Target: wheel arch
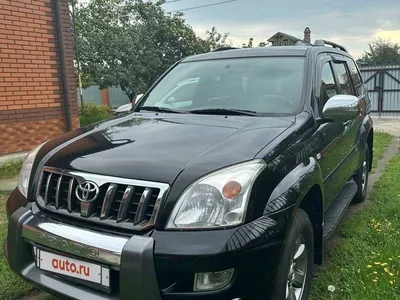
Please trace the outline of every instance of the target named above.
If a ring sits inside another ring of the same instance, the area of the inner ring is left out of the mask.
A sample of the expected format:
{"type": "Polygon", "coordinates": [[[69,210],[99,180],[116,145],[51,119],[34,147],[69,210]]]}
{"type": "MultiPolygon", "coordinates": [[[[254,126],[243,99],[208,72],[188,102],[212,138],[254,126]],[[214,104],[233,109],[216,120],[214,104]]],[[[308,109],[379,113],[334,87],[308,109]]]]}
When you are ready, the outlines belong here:
{"type": "MultiPolygon", "coordinates": [[[[324,200],[322,173],[318,161],[314,158],[309,158],[307,164],[302,163],[294,169],[284,178],[271,195],[264,212],[266,216],[284,211],[287,208],[293,207],[292,216],[296,213],[296,207],[305,211],[309,217],[313,227],[314,233],[314,262],[318,264],[322,264],[323,238],[323,224],[324,200]]],[[[292,221],[288,221],[288,225],[290,229],[292,221]]]]}
{"type": "Polygon", "coordinates": [[[318,264],[322,264],[323,254],[323,221],[324,209],[322,187],[318,184],[314,184],[307,192],[301,201],[298,207],[306,212],[310,220],[313,227],[314,237],[314,263],[318,264]]]}

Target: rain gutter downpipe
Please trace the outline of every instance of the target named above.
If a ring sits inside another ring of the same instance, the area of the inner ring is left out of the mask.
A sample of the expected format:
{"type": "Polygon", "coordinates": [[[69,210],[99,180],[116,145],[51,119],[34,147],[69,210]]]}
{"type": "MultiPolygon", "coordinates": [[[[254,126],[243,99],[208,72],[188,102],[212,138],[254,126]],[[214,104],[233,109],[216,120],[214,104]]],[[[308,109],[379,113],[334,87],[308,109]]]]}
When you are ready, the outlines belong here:
{"type": "Polygon", "coordinates": [[[71,109],[69,93],[68,84],[68,78],[66,66],[65,55],[64,35],[63,34],[62,25],[61,0],[55,0],[55,11],[56,21],[57,35],[59,43],[60,67],[62,77],[64,104],[66,123],[67,133],[73,129],[72,122],[71,109]]]}

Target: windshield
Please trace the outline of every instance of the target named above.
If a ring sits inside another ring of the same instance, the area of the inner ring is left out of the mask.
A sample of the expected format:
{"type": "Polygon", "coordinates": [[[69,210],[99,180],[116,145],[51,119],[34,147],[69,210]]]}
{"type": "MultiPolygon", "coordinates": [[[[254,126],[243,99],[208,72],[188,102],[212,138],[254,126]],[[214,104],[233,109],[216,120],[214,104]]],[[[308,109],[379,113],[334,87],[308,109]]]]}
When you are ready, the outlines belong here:
{"type": "Polygon", "coordinates": [[[244,58],[211,60],[182,63],[177,66],[160,81],[140,105],[142,107],[153,107],[173,109],[182,111],[219,110],[245,110],[259,113],[288,114],[296,112],[300,105],[304,71],[304,58],[294,57],[259,57],[255,58],[244,58]]]}

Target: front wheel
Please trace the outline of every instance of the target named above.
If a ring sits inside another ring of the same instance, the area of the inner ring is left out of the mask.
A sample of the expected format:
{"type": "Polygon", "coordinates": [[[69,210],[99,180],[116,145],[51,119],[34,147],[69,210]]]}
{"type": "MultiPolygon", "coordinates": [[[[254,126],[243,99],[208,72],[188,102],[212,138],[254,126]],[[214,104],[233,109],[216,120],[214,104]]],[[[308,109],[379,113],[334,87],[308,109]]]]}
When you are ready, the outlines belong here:
{"type": "Polygon", "coordinates": [[[286,239],[281,259],[277,271],[274,299],[279,300],[306,300],[309,294],[312,278],[312,274],[314,251],[314,238],[312,225],[306,212],[300,209],[298,209],[295,213],[294,219],[286,239]]]}

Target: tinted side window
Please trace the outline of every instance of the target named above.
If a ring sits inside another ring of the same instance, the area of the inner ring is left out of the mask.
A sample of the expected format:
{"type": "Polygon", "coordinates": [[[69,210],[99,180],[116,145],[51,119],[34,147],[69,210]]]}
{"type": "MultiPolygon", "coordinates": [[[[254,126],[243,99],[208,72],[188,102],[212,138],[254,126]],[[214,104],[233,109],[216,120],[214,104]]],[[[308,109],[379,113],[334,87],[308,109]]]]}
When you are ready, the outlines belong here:
{"type": "Polygon", "coordinates": [[[335,62],[334,64],[337,75],[341,89],[341,94],[354,95],[355,95],[352,87],[352,83],[347,69],[344,62],[335,62]]]}
{"type": "Polygon", "coordinates": [[[332,97],[336,95],[337,95],[336,86],[334,76],[332,70],[331,65],[329,62],[325,63],[322,70],[321,83],[320,94],[318,106],[320,110],[321,113],[323,108],[323,107],[328,100],[332,97]]]}
{"type": "Polygon", "coordinates": [[[349,59],[348,58],[347,62],[353,82],[355,88],[358,92],[359,95],[363,94],[362,93],[362,79],[359,73],[355,63],[353,60],[349,59]]]}

